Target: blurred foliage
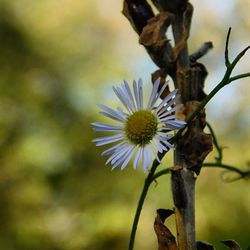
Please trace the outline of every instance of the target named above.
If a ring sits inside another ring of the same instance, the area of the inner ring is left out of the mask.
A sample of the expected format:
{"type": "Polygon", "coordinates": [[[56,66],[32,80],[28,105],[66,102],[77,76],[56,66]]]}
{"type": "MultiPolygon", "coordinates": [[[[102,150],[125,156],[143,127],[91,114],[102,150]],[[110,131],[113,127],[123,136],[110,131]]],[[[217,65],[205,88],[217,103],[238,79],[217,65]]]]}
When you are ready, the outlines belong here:
{"type": "MultiPolygon", "coordinates": [[[[124,172],[118,170],[111,172],[109,167],[104,167],[105,159],[100,157],[101,150],[90,142],[96,135],[91,131],[90,122],[101,119],[97,117],[95,104],[101,101],[106,103],[113,94],[108,92],[112,83],[118,79],[137,77],[137,71],[146,71],[142,77],[148,78],[152,68],[142,48],[137,45],[137,39],[129,25],[120,13],[121,2],[114,0],[105,1],[55,0],[34,1],[28,0],[1,0],[0,5],[0,167],[0,249],[9,250],[66,250],[75,249],[102,250],[107,249],[111,250],[126,249],[135,208],[145,175],[139,170],[135,171],[128,167],[124,172]]],[[[234,238],[245,248],[249,243],[249,210],[250,198],[247,192],[250,184],[243,180],[229,184],[222,183],[219,177],[219,171],[205,169],[197,182],[197,238],[215,243],[224,238],[234,238]]],[[[226,120],[213,114],[214,105],[208,108],[214,123],[225,128],[220,130],[219,137],[225,146],[230,146],[225,153],[226,161],[243,167],[249,159],[249,119],[246,114],[248,88],[239,87],[240,104],[223,108],[234,110],[226,120]]],[[[136,249],[152,249],[156,241],[152,226],[156,209],[160,207],[172,208],[169,183],[169,177],[165,176],[152,188],[143,210],[137,236],[136,249]]],[[[248,19],[237,24],[241,28],[240,32],[250,26],[248,13],[244,14],[244,4],[248,1],[241,1],[233,6],[242,12],[236,20],[248,19]]],[[[203,38],[198,36],[200,25],[194,31],[194,42],[201,43],[203,38]]],[[[209,29],[214,30],[219,18],[213,18],[211,25],[209,29]]],[[[214,58],[208,56],[208,65],[213,69],[214,58]]],[[[171,167],[171,154],[164,162],[171,167]]],[[[205,37],[210,33],[202,30],[201,34],[205,37]]],[[[221,28],[224,32],[230,23],[221,28]]],[[[216,39],[223,42],[224,36],[216,39]]],[[[170,221],[173,230],[174,221],[170,221]]]]}

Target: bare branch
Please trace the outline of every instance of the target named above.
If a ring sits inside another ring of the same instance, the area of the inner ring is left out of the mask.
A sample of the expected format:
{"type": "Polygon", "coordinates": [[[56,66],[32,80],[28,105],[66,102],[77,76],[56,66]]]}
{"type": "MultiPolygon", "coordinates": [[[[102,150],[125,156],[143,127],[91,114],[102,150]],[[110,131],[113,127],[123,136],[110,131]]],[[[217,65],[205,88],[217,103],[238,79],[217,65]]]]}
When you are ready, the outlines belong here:
{"type": "Polygon", "coordinates": [[[189,58],[190,58],[191,63],[194,63],[195,62],[200,58],[207,54],[209,51],[210,50],[214,47],[213,46],[212,42],[208,41],[210,42],[205,42],[199,49],[192,54],[191,54],[189,58]]]}
{"type": "Polygon", "coordinates": [[[229,59],[228,50],[229,40],[231,32],[231,26],[228,31],[226,40],[225,53],[225,63],[226,67],[229,67],[231,63],[230,63],[229,59]]]}
{"type": "Polygon", "coordinates": [[[211,125],[207,122],[206,125],[207,123],[207,127],[208,127],[210,132],[213,139],[213,143],[217,151],[218,155],[219,156],[215,157],[216,161],[217,162],[221,163],[222,161],[223,156],[222,151],[223,148],[220,146],[219,146],[217,138],[213,130],[211,125]]]}

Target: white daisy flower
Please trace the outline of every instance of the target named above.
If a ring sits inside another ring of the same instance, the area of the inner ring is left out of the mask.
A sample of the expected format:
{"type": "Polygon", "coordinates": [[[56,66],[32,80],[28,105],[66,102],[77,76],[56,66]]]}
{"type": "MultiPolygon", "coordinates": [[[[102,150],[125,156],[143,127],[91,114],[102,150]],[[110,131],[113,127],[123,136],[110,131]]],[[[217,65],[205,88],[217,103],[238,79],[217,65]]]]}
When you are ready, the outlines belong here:
{"type": "Polygon", "coordinates": [[[179,105],[176,106],[176,101],[179,97],[176,89],[168,95],[157,105],[156,104],[168,84],[168,82],[158,91],[160,84],[160,79],[157,79],[154,83],[150,98],[146,106],[144,105],[143,98],[143,84],[141,79],[137,82],[133,80],[133,92],[130,88],[129,85],[126,81],[119,87],[112,87],[115,93],[124,106],[125,110],[119,108],[116,110],[110,108],[102,104],[98,105],[103,111],[100,113],[118,122],[119,125],[110,125],[102,123],[92,123],[95,131],[115,132],[115,135],[98,138],[93,140],[97,146],[100,146],[112,143],[118,143],[103,152],[102,155],[109,155],[109,157],[105,164],[111,163],[113,169],[119,166],[124,169],[132,158],[134,155],[133,164],[135,170],[139,164],[139,160],[142,159],[143,170],[147,171],[152,163],[153,159],[157,159],[160,164],[160,160],[157,155],[157,151],[161,152],[166,151],[175,147],[168,142],[173,136],[173,134],[169,134],[170,131],[180,129],[184,127],[186,123],[176,119],[174,112],[181,106],[179,105]]]}

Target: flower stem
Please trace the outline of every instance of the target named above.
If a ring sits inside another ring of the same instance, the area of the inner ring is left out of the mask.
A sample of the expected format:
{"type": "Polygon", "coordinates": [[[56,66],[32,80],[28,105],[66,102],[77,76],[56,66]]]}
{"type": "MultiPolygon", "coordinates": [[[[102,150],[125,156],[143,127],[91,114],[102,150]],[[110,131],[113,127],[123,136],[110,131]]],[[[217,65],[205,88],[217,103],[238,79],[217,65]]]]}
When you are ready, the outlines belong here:
{"type": "Polygon", "coordinates": [[[152,184],[153,177],[157,167],[160,164],[156,161],[154,161],[151,169],[144,183],[143,189],[140,196],[137,207],[134,219],[130,236],[129,246],[128,250],[133,250],[135,238],[137,228],[139,220],[143,205],[149,189],[151,182],[152,184]]]}

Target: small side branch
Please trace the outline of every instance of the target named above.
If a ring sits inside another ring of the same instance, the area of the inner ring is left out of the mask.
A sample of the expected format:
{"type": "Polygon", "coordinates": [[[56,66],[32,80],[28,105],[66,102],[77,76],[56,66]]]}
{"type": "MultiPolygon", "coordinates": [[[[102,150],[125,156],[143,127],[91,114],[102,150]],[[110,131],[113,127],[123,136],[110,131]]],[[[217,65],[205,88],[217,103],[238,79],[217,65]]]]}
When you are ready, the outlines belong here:
{"type": "Polygon", "coordinates": [[[225,51],[225,63],[226,67],[229,67],[231,63],[230,63],[229,59],[228,50],[229,40],[231,32],[231,26],[228,31],[226,40],[225,51]]]}
{"type": "Polygon", "coordinates": [[[213,139],[213,143],[215,147],[218,154],[218,156],[214,158],[217,160],[215,161],[221,163],[222,161],[223,155],[222,150],[224,149],[220,146],[219,146],[217,138],[213,130],[211,125],[207,122],[207,126],[209,129],[211,135],[213,139]]]}
{"type": "Polygon", "coordinates": [[[192,54],[191,54],[189,58],[190,58],[191,63],[195,62],[200,58],[207,54],[209,51],[210,50],[214,47],[213,46],[212,42],[208,41],[210,42],[205,42],[199,49],[192,54]]]}
{"type": "MultiPolygon", "coordinates": [[[[212,163],[203,163],[201,167],[212,168],[224,169],[228,171],[223,174],[231,172],[239,175],[235,178],[229,179],[228,180],[224,178],[223,179],[223,180],[230,181],[234,181],[242,179],[246,179],[250,177],[250,170],[248,170],[244,171],[234,166],[220,163],[214,162],[210,162],[212,163]]],[[[167,168],[157,172],[153,177],[151,181],[151,183],[157,179],[162,176],[170,173],[171,168],[167,168]]]]}

